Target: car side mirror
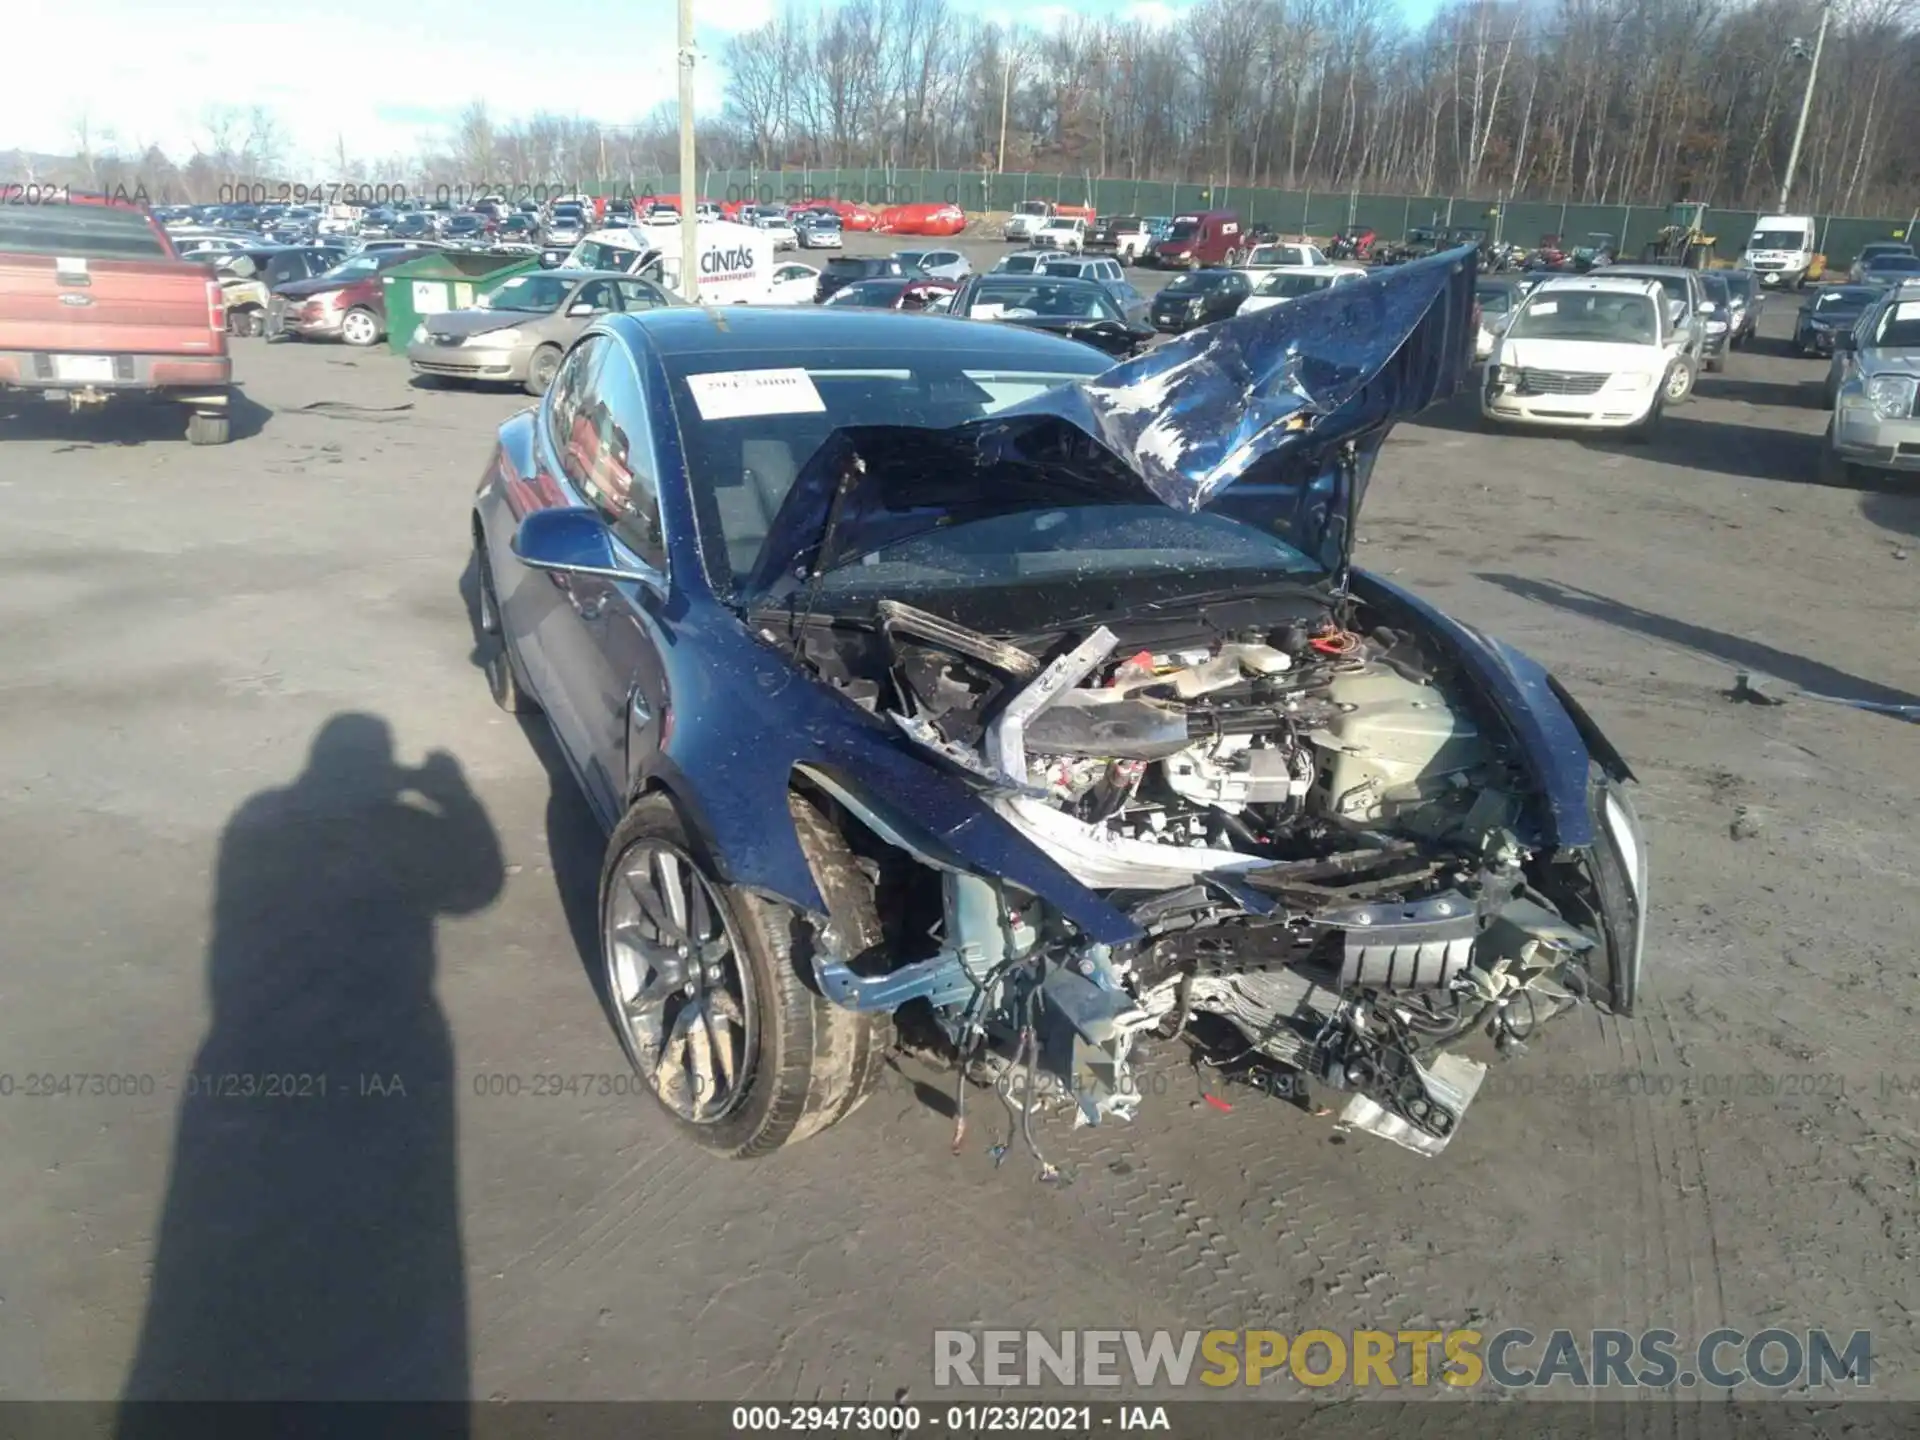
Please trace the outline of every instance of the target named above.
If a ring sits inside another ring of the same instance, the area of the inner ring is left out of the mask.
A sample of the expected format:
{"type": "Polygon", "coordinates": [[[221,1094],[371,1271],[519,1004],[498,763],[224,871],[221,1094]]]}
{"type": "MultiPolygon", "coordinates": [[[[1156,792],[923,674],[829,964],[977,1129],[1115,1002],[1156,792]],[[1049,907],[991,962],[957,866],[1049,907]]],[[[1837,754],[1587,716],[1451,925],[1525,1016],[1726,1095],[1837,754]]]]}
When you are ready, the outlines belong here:
{"type": "Polygon", "coordinates": [[[528,567],[545,571],[631,580],[641,578],[638,573],[619,563],[608,527],[598,512],[582,506],[535,510],[522,519],[512,539],[512,552],[528,567]]]}
{"type": "Polygon", "coordinates": [[[1717,306],[1710,300],[1700,302],[1697,308],[1699,314],[1710,314],[1715,313],[1717,306]]]}
{"type": "Polygon", "coordinates": [[[569,317],[581,317],[594,315],[597,311],[597,307],[587,302],[577,302],[570,306],[567,312],[569,317]]]}

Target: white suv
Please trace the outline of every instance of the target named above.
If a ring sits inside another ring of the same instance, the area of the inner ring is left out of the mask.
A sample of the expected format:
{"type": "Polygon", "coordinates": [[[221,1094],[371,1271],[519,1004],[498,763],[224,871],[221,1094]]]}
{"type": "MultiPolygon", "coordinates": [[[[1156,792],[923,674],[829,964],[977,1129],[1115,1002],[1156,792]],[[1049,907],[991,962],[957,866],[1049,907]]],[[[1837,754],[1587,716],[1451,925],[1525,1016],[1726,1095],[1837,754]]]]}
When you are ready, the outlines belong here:
{"type": "Polygon", "coordinates": [[[1530,425],[1620,431],[1633,438],[1644,438],[1659,421],[1678,356],[1662,287],[1656,280],[1591,276],[1550,281],[1536,288],[1521,304],[1496,341],[1484,371],[1480,400],[1482,417],[1491,425],[1530,425]]]}

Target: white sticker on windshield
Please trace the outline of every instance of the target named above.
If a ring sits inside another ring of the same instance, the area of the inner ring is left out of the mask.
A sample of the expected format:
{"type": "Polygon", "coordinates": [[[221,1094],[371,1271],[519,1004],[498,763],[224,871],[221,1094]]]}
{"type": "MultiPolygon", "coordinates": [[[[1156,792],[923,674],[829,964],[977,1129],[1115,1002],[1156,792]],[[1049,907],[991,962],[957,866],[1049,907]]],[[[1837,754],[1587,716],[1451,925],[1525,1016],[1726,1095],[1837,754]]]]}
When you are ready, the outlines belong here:
{"type": "Polygon", "coordinates": [[[686,380],[703,420],[717,420],[781,414],[822,413],[826,408],[810,375],[802,368],[707,373],[688,376],[686,380]]]}
{"type": "Polygon", "coordinates": [[[1534,316],[1555,314],[1557,310],[1557,301],[1548,300],[1544,301],[1538,301],[1529,309],[1529,314],[1534,316]]]}
{"type": "Polygon", "coordinates": [[[1920,301],[1909,301],[1896,304],[1893,318],[1897,321],[1920,319],[1920,301]]]}

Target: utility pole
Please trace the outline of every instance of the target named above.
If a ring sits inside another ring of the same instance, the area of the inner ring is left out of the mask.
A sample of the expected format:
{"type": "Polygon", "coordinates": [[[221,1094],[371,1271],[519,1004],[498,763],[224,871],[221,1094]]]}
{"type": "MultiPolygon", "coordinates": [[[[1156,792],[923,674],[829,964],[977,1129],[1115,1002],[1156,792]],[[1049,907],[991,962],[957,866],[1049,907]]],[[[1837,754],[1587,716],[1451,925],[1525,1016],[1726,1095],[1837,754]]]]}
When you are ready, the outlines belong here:
{"type": "Polygon", "coordinates": [[[1822,0],[1820,22],[1812,55],[1807,81],[1780,195],[1779,211],[1786,214],[1808,120],[1824,44],[1832,12],[1833,0],[1822,0]]]}
{"type": "Polygon", "coordinates": [[[694,98],[695,37],[692,0],[678,0],[679,83],[679,149],[682,258],[680,287],[682,296],[692,303],[698,303],[698,230],[694,98]]]}
{"type": "Polygon", "coordinates": [[[1000,121],[1000,131],[997,166],[997,173],[1004,173],[1011,77],[1013,62],[1012,49],[1009,43],[1003,74],[1003,91],[1000,121]]]}

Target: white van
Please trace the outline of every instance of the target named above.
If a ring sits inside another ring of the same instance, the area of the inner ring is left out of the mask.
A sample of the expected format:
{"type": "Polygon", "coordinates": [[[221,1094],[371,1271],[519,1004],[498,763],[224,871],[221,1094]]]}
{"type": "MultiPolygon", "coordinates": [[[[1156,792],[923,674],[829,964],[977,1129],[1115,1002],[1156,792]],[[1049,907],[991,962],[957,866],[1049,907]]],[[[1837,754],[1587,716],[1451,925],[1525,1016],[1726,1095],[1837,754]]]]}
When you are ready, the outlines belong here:
{"type": "MultiPolygon", "coordinates": [[[[754,227],[725,222],[700,222],[696,233],[699,255],[698,294],[701,305],[781,303],[774,286],[775,248],[771,235],[754,227]]],[[[615,271],[651,278],[675,295],[680,295],[681,241],[679,229],[615,227],[591,232],[575,245],[558,268],[615,271]]]]}
{"type": "Polygon", "coordinates": [[[1742,268],[1757,272],[1764,286],[1800,289],[1813,265],[1816,252],[1816,231],[1813,217],[1805,215],[1767,215],[1758,218],[1754,232],[1742,257],[1742,268]]]}

